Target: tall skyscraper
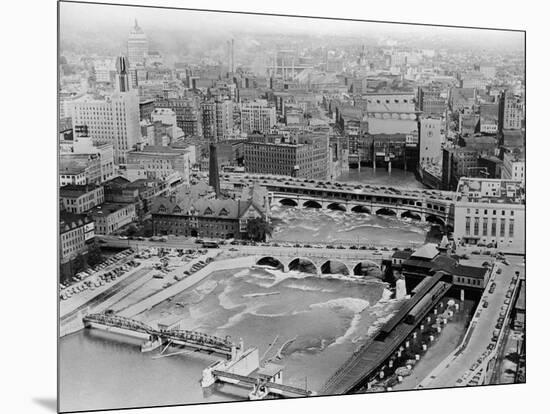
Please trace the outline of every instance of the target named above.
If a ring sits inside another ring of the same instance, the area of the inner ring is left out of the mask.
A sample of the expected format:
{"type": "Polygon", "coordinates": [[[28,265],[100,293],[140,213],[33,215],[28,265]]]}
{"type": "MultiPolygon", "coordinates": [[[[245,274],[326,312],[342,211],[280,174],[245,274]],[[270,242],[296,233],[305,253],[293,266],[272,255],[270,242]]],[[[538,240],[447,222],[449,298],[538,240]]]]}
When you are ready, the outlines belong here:
{"type": "Polygon", "coordinates": [[[234,73],[235,71],[234,52],[234,39],[231,39],[231,40],[227,42],[228,50],[228,69],[229,73],[234,73]]]}
{"type": "Polygon", "coordinates": [[[85,130],[94,143],[112,143],[114,150],[114,159],[116,164],[125,163],[128,152],[133,150],[141,137],[139,99],[136,91],[130,88],[128,72],[128,62],[126,56],[119,56],[116,60],[116,87],[113,94],[102,99],[87,97],[72,102],[70,106],[73,122],[73,127],[76,137],[80,131],[85,130]]]}
{"type": "Polygon", "coordinates": [[[129,35],[127,44],[128,54],[130,82],[132,86],[137,87],[138,83],[138,78],[145,73],[145,64],[148,53],[148,41],[147,37],[143,31],[139,26],[136,19],[135,24],[129,35]]]}
{"type": "Polygon", "coordinates": [[[138,24],[137,20],[135,20],[135,24],[132,30],[129,35],[127,45],[128,53],[128,57],[129,63],[132,68],[138,65],[142,65],[145,63],[145,59],[148,53],[148,41],[147,37],[141,28],[138,24]]]}
{"type": "Polygon", "coordinates": [[[129,70],[128,61],[125,56],[119,56],[116,60],[116,65],[115,63],[117,73],[116,77],[116,81],[117,91],[122,93],[130,91],[129,74],[129,70]]]}

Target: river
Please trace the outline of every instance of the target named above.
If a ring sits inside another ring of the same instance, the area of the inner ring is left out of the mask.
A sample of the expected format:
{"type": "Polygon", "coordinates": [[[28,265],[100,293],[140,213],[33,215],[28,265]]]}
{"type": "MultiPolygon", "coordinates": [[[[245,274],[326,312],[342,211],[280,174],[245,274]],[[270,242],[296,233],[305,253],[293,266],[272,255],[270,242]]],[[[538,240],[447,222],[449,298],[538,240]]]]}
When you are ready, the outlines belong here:
{"type": "Polygon", "coordinates": [[[315,243],[351,243],[359,245],[370,245],[394,247],[406,247],[417,246],[424,243],[431,224],[393,217],[372,215],[365,213],[348,213],[340,211],[320,209],[303,209],[295,207],[281,206],[274,206],[271,211],[274,229],[272,236],[273,241],[291,241],[315,243]]]}
{"type": "MultiPolygon", "coordinates": [[[[242,338],[246,346],[257,346],[261,356],[269,349],[264,358],[284,366],[283,381],[287,384],[316,390],[362,344],[375,327],[389,318],[398,304],[384,299],[384,284],[376,279],[322,278],[295,271],[284,273],[278,270],[254,268],[215,272],[193,288],[183,292],[135,317],[149,323],[174,315],[180,315],[186,328],[221,336],[230,335],[235,342],[242,338]]],[[[60,339],[60,406],[63,411],[88,410],[181,404],[247,399],[247,391],[228,385],[218,386],[205,392],[199,385],[202,371],[215,358],[195,353],[190,353],[154,359],[155,353],[140,353],[139,346],[141,341],[112,333],[84,330],[60,339]]],[[[304,210],[278,206],[273,208],[275,240],[309,242],[344,242],[405,247],[424,243],[429,225],[367,214],[322,210],[304,210]]],[[[396,170],[391,173],[362,168],[360,172],[353,170],[338,181],[356,181],[396,186],[421,187],[412,174],[396,170]]]]}
{"type": "MultiPolygon", "coordinates": [[[[260,355],[284,366],[283,381],[289,385],[318,389],[328,378],[365,340],[375,326],[384,322],[396,308],[397,302],[384,300],[385,284],[376,279],[356,280],[344,277],[323,278],[296,271],[284,273],[278,270],[254,268],[215,272],[192,289],[183,292],[135,317],[151,324],[168,316],[179,315],[183,321],[182,329],[191,329],[224,337],[229,334],[234,341],[244,340],[245,346],[257,346],[260,355]]],[[[222,386],[204,393],[199,383],[202,369],[214,361],[213,357],[192,353],[154,359],[158,351],[142,354],[139,349],[140,340],[125,337],[117,334],[85,330],[62,338],[60,342],[60,401],[62,410],[78,410],[179,404],[247,399],[247,392],[232,386],[222,386]]]]}

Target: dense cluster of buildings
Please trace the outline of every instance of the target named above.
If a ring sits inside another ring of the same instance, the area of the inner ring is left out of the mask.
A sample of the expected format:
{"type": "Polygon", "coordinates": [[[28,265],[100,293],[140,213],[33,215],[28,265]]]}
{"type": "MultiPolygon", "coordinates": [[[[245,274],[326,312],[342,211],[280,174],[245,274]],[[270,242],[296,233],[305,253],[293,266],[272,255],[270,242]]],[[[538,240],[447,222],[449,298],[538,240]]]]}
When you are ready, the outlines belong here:
{"type": "MultiPolygon", "coordinates": [[[[269,208],[258,187],[245,194],[225,194],[200,186],[195,177],[225,170],[331,181],[351,167],[398,168],[413,171],[428,187],[462,191],[465,178],[523,185],[525,181],[525,118],[523,70],[521,61],[492,55],[491,59],[465,57],[459,52],[399,47],[329,44],[317,49],[295,43],[289,48],[242,45],[231,38],[220,56],[208,52],[199,60],[188,59],[168,65],[160,51],[151,50],[148,36],[136,21],[128,36],[126,54],[119,56],[63,56],[59,97],[59,175],[62,230],[80,234],[64,238],[71,242],[61,251],[61,261],[68,261],[86,250],[86,243],[93,242],[93,234],[111,234],[133,222],[152,220],[154,233],[227,238],[244,236],[249,217],[268,220],[269,208]],[[70,60],[73,73],[64,70],[70,60]],[[248,62],[263,62],[260,69],[248,62]],[[214,167],[211,155],[216,154],[214,167]]],[[[464,196],[457,201],[455,230],[461,240],[505,244],[521,243],[521,202],[487,201],[486,197],[466,202],[464,196]],[[513,218],[506,212],[505,233],[500,233],[502,218],[498,215],[498,231],[493,235],[493,217],[471,212],[495,210],[488,207],[474,207],[468,203],[506,206],[517,215],[513,218]]]]}

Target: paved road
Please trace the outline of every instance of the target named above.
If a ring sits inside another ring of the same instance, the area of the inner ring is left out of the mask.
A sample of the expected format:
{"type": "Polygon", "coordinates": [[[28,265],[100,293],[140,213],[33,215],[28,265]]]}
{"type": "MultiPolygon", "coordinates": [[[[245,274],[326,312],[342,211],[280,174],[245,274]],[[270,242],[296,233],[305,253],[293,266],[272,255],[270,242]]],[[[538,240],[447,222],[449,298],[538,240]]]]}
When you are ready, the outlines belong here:
{"type": "Polygon", "coordinates": [[[496,275],[495,280],[496,286],[495,291],[491,294],[488,293],[489,289],[487,288],[484,294],[487,298],[489,304],[487,308],[483,308],[465,350],[456,357],[444,363],[446,365],[436,368],[421,384],[421,388],[429,388],[450,387],[455,386],[457,380],[463,376],[485,351],[490,343],[497,321],[500,316],[501,308],[504,304],[506,294],[515,271],[519,271],[522,276],[524,273],[524,268],[522,264],[523,258],[507,258],[511,265],[497,264],[502,268],[502,273],[496,275]]]}
{"type": "MultiPolygon", "coordinates": [[[[233,245],[227,244],[221,245],[219,249],[208,249],[214,251],[222,251],[231,252],[230,255],[264,255],[287,256],[316,257],[337,258],[355,260],[371,260],[380,263],[382,259],[391,257],[393,251],[375,250],[345,249],[327,248],[326,247],[316,248],[273,246],[255,246],[233,245]]],[[[97,236],[104,241],[101,245],[111,247],[126,248],[131,247],[137,249],[141,249],[153,247],[162,248],[195,249],[202,249],[202,245],[196,243],[191,239],[180,238],[176,239],[170,239],[164,242],[129,240],[121,240],[115,236],[97,236]]]]}

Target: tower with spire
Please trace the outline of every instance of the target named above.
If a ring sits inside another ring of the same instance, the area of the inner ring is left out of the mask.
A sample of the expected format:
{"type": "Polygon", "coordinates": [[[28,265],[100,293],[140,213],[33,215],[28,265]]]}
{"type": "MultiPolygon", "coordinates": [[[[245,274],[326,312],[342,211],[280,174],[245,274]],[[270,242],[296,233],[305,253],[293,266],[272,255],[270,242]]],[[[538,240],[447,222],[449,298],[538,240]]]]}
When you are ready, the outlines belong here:
{"type": "Polygon", "coordinates": [[[128,36],[127,47],[127,56],[129,68],[129,74],[131,78],[131,84],[135,87],[137,84],[137,73],[136,68],[140,67],[144,68],[147,55],[149,51],[148,41],[147,37],[138,23],[137,19],[135,19],[133,28],[128,36]]]}
{"type": "Polygon", "coordinates": [[[117,73],[116,78],[116,82],[117,92],[125,93],[130,91],[129,70],[128,61],[126,56],[122,55],[117,57],[115,67],[116,65],[116,71],[117,73]]]}

